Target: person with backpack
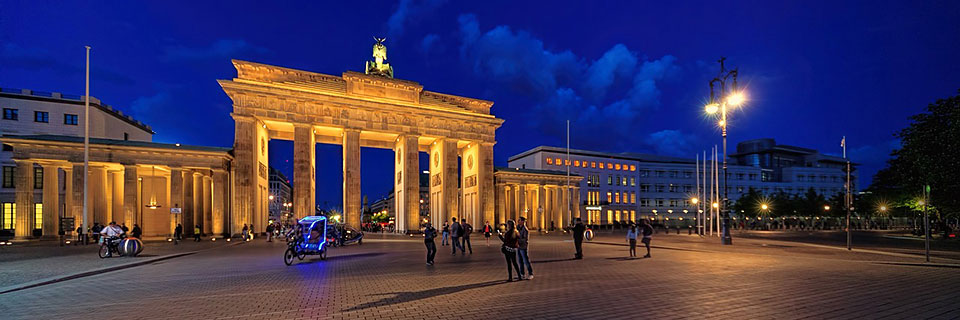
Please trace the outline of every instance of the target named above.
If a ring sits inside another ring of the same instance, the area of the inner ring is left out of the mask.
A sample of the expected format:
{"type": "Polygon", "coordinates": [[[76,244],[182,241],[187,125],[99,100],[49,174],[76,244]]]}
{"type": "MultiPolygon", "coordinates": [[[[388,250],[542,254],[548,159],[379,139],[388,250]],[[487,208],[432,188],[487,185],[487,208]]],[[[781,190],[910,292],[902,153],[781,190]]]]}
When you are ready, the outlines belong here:
{"type": "Polygon", "coordinates": [[[434,265],[434,257],[437,251],[436,246],[434,240],[437,235],[436,229],[428,222],[424,224],[424,242],[427,250],[426,261],[426,265],[430,266],[434,265]]]}
{"type": "Polygon", "coordinates": [[[636,248],[638,232],[637,227],[634,223],[630,223],[630,225],[626,235],[626,238],[629,244],[629,258],[636,258],[636,248]]]}
{"type": "Polygon", "coordinates": [[[584,238],[584,233],[586,230],[586,228],[582,222],[581,218],[575,218],[575,224],[572,228],[572,230],[576,252],[575,255],[575,259],[583,259],[582,247],[582,243],[584,238]]]}
{"type": "Polygon", "coordinates": [[[452,254],[455,255],[458,247],[461,249],[462,254],[464,254],[462,245],[460,242],[460,238],[463,232],[462,227],[456,218],[452,218],[453,223],[450,228],[451,241],[452,249],[452,254]]]}
{"type": "Polygon", "coordinates": [[[652,236],[654,232],[653,228],[645,218],[642,226],[642,241],[646,247],[647,253],[643,258],[651,258],[650,249],[650,244],[652,236]]]}
{"type": "Polygon", "coordinates": [[[498,236],[502,242],[501,252],[504,254],[508,270],[508,277],[507,281],[510,282],[514,281],[513,274],[513,270],[517,270],[517,276],[516,280],[518,281],[522,280],[520,268],[517,261],[517,252],[519,236],[515,226],[515,222],[509,219],[506,223],[506,231],[498,233],[498,236]]]}
{"type": "Polygon", "coordinates": [[[472,226],[464,218],[462,221],[461,228],[463,232],[461,239],[462,243],[461,244],[461,249],[465,251],[468,250],[470,251],[470,254],[472,254],[472,246],[470,240],[470,235],[472,234],[473,230],[472,226]]]}

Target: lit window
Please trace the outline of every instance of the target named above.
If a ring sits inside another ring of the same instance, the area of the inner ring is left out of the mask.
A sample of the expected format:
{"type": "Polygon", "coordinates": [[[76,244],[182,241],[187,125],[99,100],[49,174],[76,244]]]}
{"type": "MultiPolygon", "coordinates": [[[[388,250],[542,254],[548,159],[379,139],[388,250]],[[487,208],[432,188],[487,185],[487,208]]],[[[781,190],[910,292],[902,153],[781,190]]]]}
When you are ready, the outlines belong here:
{"type": "Polygon", "coordinates": [[[548,165],[552,165],[553,163],[553,159],[551,158],[546,158],[546,162],[548,165]]]}
{"type": "Polygon", "coordinates": [[[612,203],[613,202],[612,199],[612,194],[611,192],[607,192],[607,201],[608,203],[612,203]]]}
{"type": "Polygon", "coordinates": [[[631,192],[630,195],[630,202],[631,204],[635,204],[636,202],[636,194],[635,192],[631,192]]]}
{"type": "Polygon", "coordinates": [[[2,229],[14,229],[15,222],[16,216],[16,203],[2,203],[2,216],[3,214],[2,223],[2,229]]]}
{"type": "Polygon", "coordinates": [[[607,222],[610,223],[613,219],[613,211],[611,210],[607,210],[607,222]]]}
{"type": "Polygon", "coordinates": [[[612,163],[606,163],[607,170],[608,169],[612,169],[613,167],[612,163]]]}
{"type": "Polygon", "coordinates": [[[42,219],[43,205],[42,203],[36,203],[35,206],[35,229],[42,229],[43,217],[42,219]]]}
{"type": "Polygon", "coordinates": [[[578,160],[574,160],[574,165],[575,167],[579,167],[580,165],[580,161],[578,160]]]}
{"type": "Polygon", "coordinates": [[[591,162],[591,168],[596,168],[597,166],[596,162],[591,162]]]}
{"type": "Polygon", "coordinates": [[[621,169],[621,165],[619,164],[615,164],[614,166],[615,170],[619,170],[621,169]]]}
{"type": "Polygon", "coordinates": [[[571,161],[570,160],[566,160],[565,163],[566,166],[570,166],[571,165],[571,161]]]}
{"type": "Polygon", "coordinates": [[[616,192],[615,195],[614,203],[620,203],[620,193],[618,192],[616,192]]]}
{"type": "Polygon", "coordinates": [[[636,169],[635,165],[630,165],[630,171],[636,171],[636,169]]]}

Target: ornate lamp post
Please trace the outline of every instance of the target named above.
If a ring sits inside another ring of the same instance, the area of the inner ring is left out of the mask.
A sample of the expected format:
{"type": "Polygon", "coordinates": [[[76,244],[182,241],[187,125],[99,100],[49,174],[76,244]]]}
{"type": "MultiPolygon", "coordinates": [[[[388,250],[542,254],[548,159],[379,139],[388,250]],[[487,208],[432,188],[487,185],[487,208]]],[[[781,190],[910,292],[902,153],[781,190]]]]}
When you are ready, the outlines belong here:
{"type": "Polygon", "coordinates": [[[724,62],[726,58],[722,57],[719,61],[721,68],[718,76],[713,79],[709,82],[710,90],[710,98],[709,102],[705,107],[706,114],[715,115],[718,119],[718,124],[721,129],[723,153],[722,162],[723,190],[722,200],[719,208],[722,220],[722,244],[727,245],[732,244],[732,238],[730,232],[730,214],[728,208],[727,175],[727,120],[728,106],[736,108],[742,105],[746,100],[745,95],[739,91],[737,83],[738,69],[730,70],[725,69],[724,62]],[[732,85],[728,87],[726,82],[732,79],[732,85]],[[719,91],[715,91],[717,83],[719,86],[719,91]]]}

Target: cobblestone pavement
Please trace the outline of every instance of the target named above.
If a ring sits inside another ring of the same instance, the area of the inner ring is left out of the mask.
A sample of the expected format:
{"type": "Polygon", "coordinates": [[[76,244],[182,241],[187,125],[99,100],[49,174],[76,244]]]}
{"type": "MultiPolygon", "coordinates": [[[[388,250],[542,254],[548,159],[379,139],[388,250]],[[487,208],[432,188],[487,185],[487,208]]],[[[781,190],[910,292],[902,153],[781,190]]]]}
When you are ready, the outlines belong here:
{"type": "MultiPolygon", "coordinates": [[[[0,295],[0,312],[4,319],[48,319],[74,317],[79,314],[108,314],[107,318],[198,319],[226,318],[339,319],[431,319],[442,318],[485,319],[575,319],[592,318],[615,319],[700,317],[749,319],[850,318],[960,318],[960,268],[888,264],[876,262],[910,260],[887,256],[847,257],[868,254],[813,247],[796,248],[752,245],[746,239],[737,243],[741,249],[728,249],[678,236],[655,237],[653,259],[627,259],[625,246],[595,243],[584,244],[586,259],[572,261],[572,242],[557,236],[534,236],[530,248],[536,276],[533,280],[507,283],[504,259],[493,240],[488,248],[481,238],[473,240],[474,254],[451,256],[449,246],[438,247],[437,266],[425,266],[423,242],[399,237],[370,238],[362,245],[331,249],[328,260],[310,256],[289,268],[281,262],[285,244],[259,242],[219,249],[129,269],[67,281],[0,295]]],[[[623,241],[617,235],[599,239],[616,245],[623,241]]]]}

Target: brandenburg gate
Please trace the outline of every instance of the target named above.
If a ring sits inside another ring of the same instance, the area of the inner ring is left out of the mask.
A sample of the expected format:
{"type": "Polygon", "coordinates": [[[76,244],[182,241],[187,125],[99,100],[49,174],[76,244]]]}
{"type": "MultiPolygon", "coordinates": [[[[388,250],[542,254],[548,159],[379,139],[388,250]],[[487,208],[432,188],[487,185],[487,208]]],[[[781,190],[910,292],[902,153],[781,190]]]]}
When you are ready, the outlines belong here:
{"type": "Polygon", "coordinates": [[[435,223],[455,217],[467,219],[475,225],[494,220],[494,186],[493,147],[495,143],[495,130],[504,122],[489,113],[493,102],[429,91],[416,82],[393,78],[393,69],[386,62],[386,50],[380,38],[373,47],[374,61],[368,61],[365,74],[348,71],[336,76],[244,61],[233,60],[238,76],[231,80],[219,80],[220,85],[233,102],[232,116],[235,122],[233,225],[254,224],[255,232],[263,232],[268,214],[268,143],[271,139],[292,140],[294,144],[294,214],[299,218],[315,213],[316,162],[315,143],[342,145],[343,179],[343,214],[346,225],[359,227],[361,220],[361,147],[394,149],[395,176],[386,177],[394,182],[397,230],[419,230],[419,174],[422,169],[430,173],[430,219],[435,223]],[[430,168],[419,168],[419,152],[428,152],[430,168]]]}

